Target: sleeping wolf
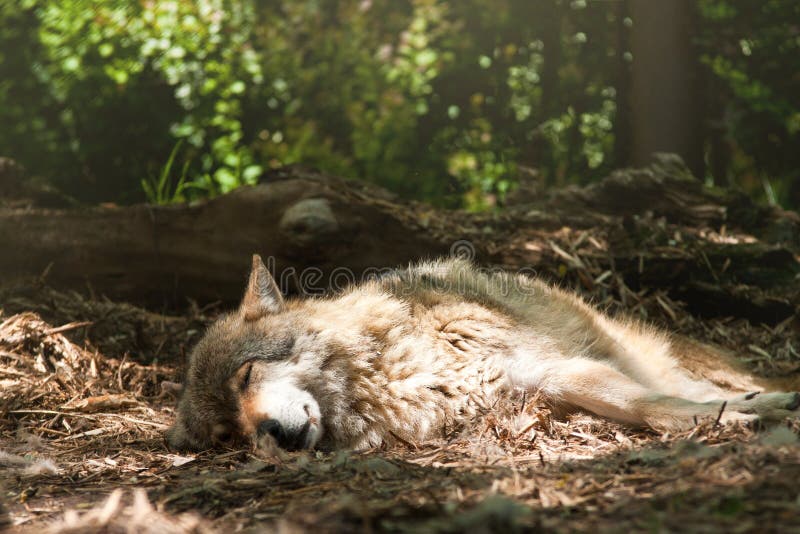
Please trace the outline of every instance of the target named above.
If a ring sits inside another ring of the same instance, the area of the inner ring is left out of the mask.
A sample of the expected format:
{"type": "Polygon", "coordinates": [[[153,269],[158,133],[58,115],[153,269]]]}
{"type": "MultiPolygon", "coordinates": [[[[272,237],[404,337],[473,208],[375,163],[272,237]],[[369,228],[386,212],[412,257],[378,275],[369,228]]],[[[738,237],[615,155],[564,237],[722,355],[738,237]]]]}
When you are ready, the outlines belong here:
{"type": "Polygon", "coordinates": [[[721,355],[698,345],[678,340],[640,324],[608,318],[575,296],[530,277],[499,272],[485,273],[464,260],[451,259],[422,263],[363,283],[328,298],[285,301],[259,256],[254,256],[251,275],[241,307],[214,323],[192,352],[175,423],[166,436],[174,448],[203,449],[233,441],[275,442],[284,448],[365,448],[399,440],[418,441],[438,435],[452,422],[475,414],[482,400],[516,387],[538,392],[553,406],[583,409],[623,423],[670,431],[691,427],[699,418],[720,418],[721,422],[781,419],[799,413],[800,393],[760,393],[765,386],[723,362],[721,355]]]}

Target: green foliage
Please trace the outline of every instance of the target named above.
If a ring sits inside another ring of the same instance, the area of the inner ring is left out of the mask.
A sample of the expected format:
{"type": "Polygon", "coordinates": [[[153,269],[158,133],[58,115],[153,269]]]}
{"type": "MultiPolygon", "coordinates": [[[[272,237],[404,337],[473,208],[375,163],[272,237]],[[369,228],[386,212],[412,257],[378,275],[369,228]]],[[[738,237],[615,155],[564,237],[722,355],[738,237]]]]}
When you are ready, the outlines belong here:
{"type": "Polygon", "coordinates": [[[184,192],[198,184],[188,184],[187,179],[189,160],[185,161],[176,180],[173,177],[173,167],[178,153],[182,145],[182,141],[178,141],[173,149],[157,177],[151,176],[141,182],[142,188],[149,203],[157,205],[163,205],[185,201],[184,192]]]}
{"type": "MultiPolygon", "coordinates": [[[[623,34],[630,23],[620,5],[580,0],[409,0],[399,1],[172,0],[27,0],[0,3],[0,155],[10,156],[84,200],[172,202],[212,195],[257,182],[267,169],[300,162],[337,174],[379,183],[409,197],[477,210],[492,208],[514,187],[519,166],[537,168],[550,184],[584,183],[602,176],[621,163],[616,145],[628,52],[623,34]]],[[[710,81],[706,98],[720,106],[710,118],[730,149],[726,172],[739,183],[762,191],[767,183],[778,201],[790,202],[800,152],[789,150],[800,134],[797,79],[800,38],[788,20],[800,20],[800,3],[789,0],[704,0],[698,4],[700,19],[697,43],[710,81]]]]}
{"type": "Polygon", "coordinates": [[[723,132],[723,143],[732,156],[723,182],[734,182],[756,194],[760,194],[770,201],[800,208],[800,153],[796,148],[800,142],[800,65],[800,30],[794,21],[800,20],[800,3],[788,0],[765,0],[758,2],[723,0],[704,0],[698,5],[704,22],[698,37],[701,59],[713,75],[713,102],[717,108],[717,116],[712,118],[723,132]]]}

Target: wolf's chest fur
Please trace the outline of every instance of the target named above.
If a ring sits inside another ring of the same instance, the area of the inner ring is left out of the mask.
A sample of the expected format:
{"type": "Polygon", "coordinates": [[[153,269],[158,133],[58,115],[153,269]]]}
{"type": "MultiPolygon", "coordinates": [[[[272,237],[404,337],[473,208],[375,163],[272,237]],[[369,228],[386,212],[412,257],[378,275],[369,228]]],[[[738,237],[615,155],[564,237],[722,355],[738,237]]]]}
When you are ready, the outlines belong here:
{"type": "Polygon", "coordinates": [[[514,333],[512,322],[501,314],[475,303],[466,303],[445,293],[417,293],[416,301],[403,300],[376,284],[323,303],[307,301],[310,324],[331,340],[325,344],[334,349],[321,367],[323,375],[318,383],[310,382],[308,387],[319,401],[328,440],[359,448],[397,439],[416,442],[440,434],[461,418],[472,416],[477,408],[491,405],[491,400],[506,384],[501,358],[512,350],[514,333]]]}

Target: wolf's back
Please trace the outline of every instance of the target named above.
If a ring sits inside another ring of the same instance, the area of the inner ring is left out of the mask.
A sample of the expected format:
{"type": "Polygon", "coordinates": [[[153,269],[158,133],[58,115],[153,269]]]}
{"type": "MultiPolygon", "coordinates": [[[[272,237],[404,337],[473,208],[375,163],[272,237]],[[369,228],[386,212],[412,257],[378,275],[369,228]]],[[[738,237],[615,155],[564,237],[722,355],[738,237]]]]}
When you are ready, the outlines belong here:
{"type": "Polygon", "coordinates": [[[452,297],[484,306],[518,318],[528,318],[532,312],[546,304],[548,296],[552,294],[552,289],[541,281],[522,274],[510,274],[498,268],[479,268],[468,260],[457,258],[446,258],[413,264],[404,269],[399,269],[381,279],[384,288],[400,298],[408,299],[423,298],[432,293],[442,296],[448,295],[452,297]]]}

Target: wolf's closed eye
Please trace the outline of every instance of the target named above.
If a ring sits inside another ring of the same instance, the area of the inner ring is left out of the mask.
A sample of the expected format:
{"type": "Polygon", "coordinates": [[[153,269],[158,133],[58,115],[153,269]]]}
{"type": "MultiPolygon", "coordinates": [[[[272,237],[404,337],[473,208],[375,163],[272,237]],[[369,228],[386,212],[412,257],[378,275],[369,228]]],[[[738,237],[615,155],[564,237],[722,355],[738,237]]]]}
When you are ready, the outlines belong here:
{"type": "Polygon", "coordinates": [[[252,361],[245,363],[244,372],[242,378],[239,385],[241,391],[245,391],[249,387],[252,373],[253,366],[253,362],[252,361]]]}

